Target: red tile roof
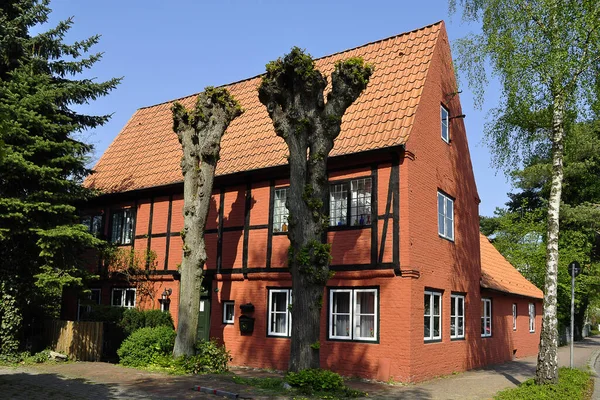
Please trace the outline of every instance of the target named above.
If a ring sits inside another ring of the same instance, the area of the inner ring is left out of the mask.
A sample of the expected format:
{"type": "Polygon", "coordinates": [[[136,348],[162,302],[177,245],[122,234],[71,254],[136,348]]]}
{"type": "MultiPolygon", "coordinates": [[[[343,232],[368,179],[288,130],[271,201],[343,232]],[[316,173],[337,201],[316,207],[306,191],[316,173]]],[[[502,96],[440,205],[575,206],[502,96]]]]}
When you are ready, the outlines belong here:
{"type": "MultiPolygon", "coordinates": [[[[366,89],[344,115],[340,134],[330,155],[336,156],[404,144],[410,133],[432,56],[443,21],[426,27],[318,59],[317,66],[328,77],[333,70],[335,62],[342,59],[359,56],[375,66],[375,70],[366,89]]],[[[172,127],[171,101],[137,110],[94,167],[96,173],[88,177],[84,184],[108,192],[120,192],[181,182],[182,176],[180,168],[181,148],[172,127]]],[[[223,175],[286,164],[287,148],[282,138],[277,137],[265,108],[258,100],[257,88],[261,80],[260,76],[225,85],[241,104],[245,112],[231,123],[222,140],[220,158],[216,174],[223,175]]],[[[196,94],[178,100],[188,107],[192,107],[196,94]]]]}
{"type": "Polygon", "coordinates": [[[533,284],[526,279],[514,266],[509,263],[493,245],[486,236],[480,233],[481,269],[481,287],[508,293],[520,295],[533,298],[543,298],[543,292],[533,284]]]}

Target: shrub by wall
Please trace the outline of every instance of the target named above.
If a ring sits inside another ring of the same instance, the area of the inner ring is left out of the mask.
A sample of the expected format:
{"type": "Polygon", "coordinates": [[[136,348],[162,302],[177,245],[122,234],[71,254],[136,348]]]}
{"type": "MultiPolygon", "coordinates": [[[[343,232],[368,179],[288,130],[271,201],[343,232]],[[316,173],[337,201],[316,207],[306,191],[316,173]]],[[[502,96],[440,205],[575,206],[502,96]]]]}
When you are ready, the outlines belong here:
{"type": "Polygon", "coordinates": [[[172,328],[167,326],[159,326],[157,327],[147,327],[136,330],[123,342],[117,352],[120,364],[134,367],[147,366],[153,364],[155,360],[171,354],[173,350],[176,334],[172,328]]]}

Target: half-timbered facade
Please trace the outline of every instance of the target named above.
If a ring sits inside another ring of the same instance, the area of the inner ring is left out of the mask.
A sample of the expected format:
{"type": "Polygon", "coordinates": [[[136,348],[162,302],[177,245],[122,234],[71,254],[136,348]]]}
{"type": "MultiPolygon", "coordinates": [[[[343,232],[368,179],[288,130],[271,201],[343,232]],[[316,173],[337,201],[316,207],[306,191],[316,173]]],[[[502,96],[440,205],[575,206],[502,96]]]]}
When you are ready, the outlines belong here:
{"type": "MultiPolygon", "coordinates": [[[[414,381],[536,353],[539,334],[542,293],[527,281],[479,234],[478,199],[445,26],[440,22],[426,27],[316,60],[318,68],[330,75],[336,60],[359,55],[376,68],[367,89],[348,110],[329,162],[331,270],[335,271],[324,292],[321,322],[321,365],[341,373],[385,380],[414,381]]],[[[286,267],[288,245],[286,200],[288,183],[285,142],[275,135],[271,121],[256,94],[260,76],[226,86],[246,111],[232,123],[224,136],[205,236],[208,252],[198,334],[223,340],[233,355],[233,364],[286,370],[288,364],[293,297],[290,275],[286,267]]],[[[127,307],[163,308],[177,318],[179,283],[178,266],[182,259],[183,195],[180,167],[181,148],[172,129],[170,102],[139,109],[104,154],[85,184],[106,193],[89,204],[81,221],[113,243],[144,253],[150,248],[156,255],[150,274],[157,296],[143,297],[123,281],[105,279],[95,284],[93,295],[102,304],[127,307]]],[[[86,311],[66,292],[63,317],[71,319],[86,311]]],[[[189,106],[196,96],[178,100],[189,106]]],[[[102,274],[104,265],[91,263],[102,274]]]]}

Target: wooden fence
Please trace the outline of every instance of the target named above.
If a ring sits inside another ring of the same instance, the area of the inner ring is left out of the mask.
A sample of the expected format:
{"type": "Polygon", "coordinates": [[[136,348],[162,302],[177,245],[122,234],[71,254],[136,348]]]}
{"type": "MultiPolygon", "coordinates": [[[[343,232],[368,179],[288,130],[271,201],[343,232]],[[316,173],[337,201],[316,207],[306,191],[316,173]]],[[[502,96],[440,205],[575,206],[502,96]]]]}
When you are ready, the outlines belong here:
{"type": "Polygon", "coordinates": [[[52,349],[63,354],[67,354],[70,359],[75,359],[81,361],[100,361],[102,356],[103,334],[103,322],[67,321],[52,320],[46,323],[46,336],[52,349]]]}

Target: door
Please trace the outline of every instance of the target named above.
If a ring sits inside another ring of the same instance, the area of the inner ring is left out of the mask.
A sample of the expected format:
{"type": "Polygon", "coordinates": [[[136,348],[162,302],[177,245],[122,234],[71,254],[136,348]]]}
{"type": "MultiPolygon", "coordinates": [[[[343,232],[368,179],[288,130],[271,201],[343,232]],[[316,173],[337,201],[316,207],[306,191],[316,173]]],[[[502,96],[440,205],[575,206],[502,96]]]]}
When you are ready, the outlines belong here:
{"type": "Polygon", "coordinates": [[[209,291],[203,288],[201,294],[199,314],[198,322],[197,335],[197,341],[204,340],[208,341],[210,332],[210,302],[209,291]]]}

